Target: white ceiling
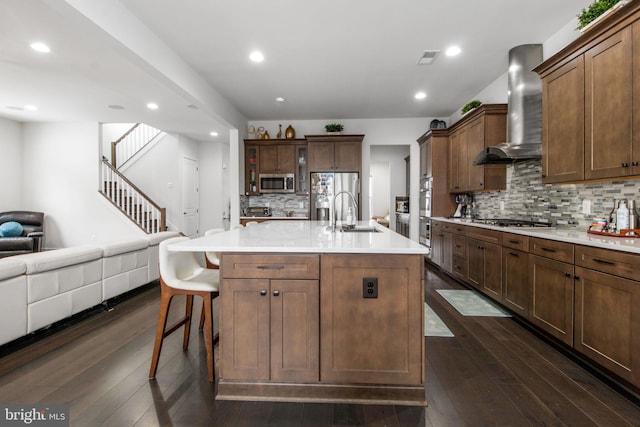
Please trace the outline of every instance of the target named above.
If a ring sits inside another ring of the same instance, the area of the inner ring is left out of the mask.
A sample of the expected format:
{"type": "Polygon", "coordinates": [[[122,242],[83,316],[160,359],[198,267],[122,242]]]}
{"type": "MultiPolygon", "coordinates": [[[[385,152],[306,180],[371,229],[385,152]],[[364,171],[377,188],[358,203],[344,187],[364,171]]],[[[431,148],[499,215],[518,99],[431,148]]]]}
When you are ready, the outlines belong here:
{"type": "Polygon", "coordinates": [[[380,0],[179,0],[0,0],[0,116],[20,121],[66,121],[145,122],[169,132],[178,132],[199,140],[210,140],[209,131],[218,130],[223,139],[228,128],[242,125],[242,119],[254,120],[448,117],[507,70],[508,49],[519,44],[543,42],[568,23],[592,0],[402,0],[396,3],[380,0]],[[431,66],[415,65],[423,50],[442,50],[431,66]],[[28,47],[32,41],[45,41],[53,51],[49,54],[39,54],[28,47]],[[259,64],[249,62],[248,55],[254,48],[263,51],[266,60],[259,64]],[[449,59],[443,50],[453,44],[460,46],[463,54],[449,59]],[[144,106],[149,100],[160,104],[160,110],[150,112],[144,106]],[[26,104],[37,104],[37,112],[15,110],[26,104]],[[419,102],[412,97],[419,90],[427,92],[427,98],[419,102]],[[122,105],[124,110],[112,110],[107,105],[122,105]],[[275,101],[278,95],[287,99],[283,104],[275,101]]]}

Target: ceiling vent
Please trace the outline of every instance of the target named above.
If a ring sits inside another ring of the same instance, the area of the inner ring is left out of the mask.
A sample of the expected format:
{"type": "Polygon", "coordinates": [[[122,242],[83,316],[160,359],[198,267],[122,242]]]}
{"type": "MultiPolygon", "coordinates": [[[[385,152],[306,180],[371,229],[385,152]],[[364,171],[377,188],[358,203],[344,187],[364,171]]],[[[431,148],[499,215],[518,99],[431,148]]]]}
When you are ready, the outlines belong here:
{"type": "Polygon", "coordinates": [[[417,65],[428,65],[432,64],[435,60],[437,56],[440,51],[438,50],[425,50],[421,55],[417,61],[417,65]]]}

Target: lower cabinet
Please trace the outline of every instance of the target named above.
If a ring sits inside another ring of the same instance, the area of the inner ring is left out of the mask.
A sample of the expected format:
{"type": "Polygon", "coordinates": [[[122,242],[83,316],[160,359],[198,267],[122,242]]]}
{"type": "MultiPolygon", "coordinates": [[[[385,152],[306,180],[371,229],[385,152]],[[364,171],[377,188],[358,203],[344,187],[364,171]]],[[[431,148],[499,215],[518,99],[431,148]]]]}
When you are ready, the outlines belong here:
{"type": "Polygon", "coordinates": [[[317,382],[319,378],[319,343],[320,339],[319,318],[319,256],[223,254],[222,264],[220,328],[220,378],[232,380],[247,380],[317,382]]]}
{"type": "Polygon", "coordinates": [[[502,254],[503,278],[503,288],[502,303],[507,307],[523,317],[527,318],[529,313],[529,307],[531,288],[531,283],[529,273],[529,268],[528,253],[515,249],[505,247],[502,254]]]}
{"type": "Polygon", "coordinates": [[[502,248],[500,245],[467,237],[468,272],[467,273],[468,281],[474,286],[492,298],[498,301],[502,301],[502,248]]]}

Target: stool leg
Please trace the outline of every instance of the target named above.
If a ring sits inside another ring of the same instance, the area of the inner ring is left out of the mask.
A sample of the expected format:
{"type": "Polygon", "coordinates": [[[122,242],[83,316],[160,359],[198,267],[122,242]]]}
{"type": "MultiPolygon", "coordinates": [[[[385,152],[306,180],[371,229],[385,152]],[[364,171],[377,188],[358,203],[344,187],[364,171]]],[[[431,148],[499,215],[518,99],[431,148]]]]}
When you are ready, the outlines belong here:
{"type": "Polygon", "coordinates": [[[155,378],[157,370],[160,355],[164,338],[164,332],[166,327],[169,309],[173,295],[164,289],[166,285],[161,284],[161,297],[159,314],[156,332],[154,347],[149,375],[149,378],[155,378]]]}
{"type": "Polygon", "coordinates": [[[193,300],[193,295],[186,295],[186,301],[185,316],[186,322],[184,326],[183,350],[186,351],[188,348],[190,334],[191,320],[192,316],[193,300]]]}
{"type": "Polygon", "coordinates": [[[201,331],[202,331],[204,326],[205,320],[205,304],[203,300],[203,303],[201,313],[198,330],[201,331]]]}
{"type": "Polygon", "coordinates": [[[214,382],[215,372],[215,366],[213,346],[213,331],[212,294],[203,295],[204,299],[205,326],[204,329],[206,349],[207,355],[208,377],[209,382],[214,382]]]}

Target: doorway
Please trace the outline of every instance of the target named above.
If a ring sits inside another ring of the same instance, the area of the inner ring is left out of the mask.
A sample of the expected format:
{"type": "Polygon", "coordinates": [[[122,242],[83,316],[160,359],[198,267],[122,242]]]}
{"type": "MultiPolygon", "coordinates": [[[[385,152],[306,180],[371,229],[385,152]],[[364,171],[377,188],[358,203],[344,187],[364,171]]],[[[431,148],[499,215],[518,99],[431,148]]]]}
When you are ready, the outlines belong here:
{"type": "Polygon", "coordinates": [[[183,157],[182,180],[182,210],[183,214],[182,229],[182,233],[191,238],[198,236],[199,213],[199,190],[198,186],[199,180],[199,165],[198,161],[190,158],[183,157]]]}
{"type": "Polygon", "coordinates": [[[389,215],[390,228],[395,231],[395,197],[400,196],[409,196],[408,191],[409,185],[408,178],[408,164],[406,159],[410,154],[411,145],[372,145],[370,148],[370,172],[369,205],[371,216],[378,215],[382,216],[389,215]]]}

